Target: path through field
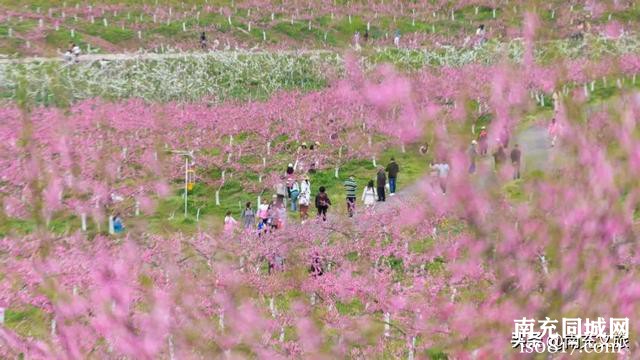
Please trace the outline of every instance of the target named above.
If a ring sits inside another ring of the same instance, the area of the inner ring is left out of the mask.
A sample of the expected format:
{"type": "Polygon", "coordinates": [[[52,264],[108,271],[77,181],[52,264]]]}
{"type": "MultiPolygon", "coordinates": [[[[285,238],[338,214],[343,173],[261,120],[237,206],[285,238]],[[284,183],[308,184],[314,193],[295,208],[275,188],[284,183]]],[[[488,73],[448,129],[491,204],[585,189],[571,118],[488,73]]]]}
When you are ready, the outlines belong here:
{"type": "MultiPolygon", "coordinates": [[[[112,61],[145,60],[154,60],[177,59],[188,57],[200,57],[221,54],[246,54],[250,55],[263,54],[274,54],[275,52],[263,51],[256,51],[242,50],[238,51],[230,50],[219,50],[207,52],[187,52],[165,53],[150,53],[146,52],[136,53],[122,53],[100,54],[84,54],[79,57],[79,62],[112,61]]],[[[50,62],[64,62],[63,55],[55,57],[37,57],[15,58],[4,58],[0,57],[0,64],[9,64],[13,63],[20,64],[50,62]]],[[[283,50],[275,53],[285,55],[313,55],[332,54],[336,52],[328,50],[283,50]]]]}
{"type": "MultiPolygon", "coordinates": [[[[544,172],[551,170],[552,161],[551,156],[552,146],[551,148],[546,128],[539,125],[532,125],[515,136],[515,142],[511,143],[510,146],[517,143],[522,152],[523,160],[523,167],[522,172],[524,173],[538,170],[544,172]]],[[[475,175],[477,184],[481,186],[485,185],[490,181],[496,181],[492,178],[494,165],[492,155],[479,158],[478,163],[478,170],[475,175]],[[479,170],[484,168],[484,171],[479,170]]],[[[392,197],[387,196],[387,201],[392,203],[399,200],[409,201],[417,197],[420,191],[420,187],[423,183],[421,179],[417,182],[409,185],[403,188],[399,188],[397,194],[392,197]]]]}

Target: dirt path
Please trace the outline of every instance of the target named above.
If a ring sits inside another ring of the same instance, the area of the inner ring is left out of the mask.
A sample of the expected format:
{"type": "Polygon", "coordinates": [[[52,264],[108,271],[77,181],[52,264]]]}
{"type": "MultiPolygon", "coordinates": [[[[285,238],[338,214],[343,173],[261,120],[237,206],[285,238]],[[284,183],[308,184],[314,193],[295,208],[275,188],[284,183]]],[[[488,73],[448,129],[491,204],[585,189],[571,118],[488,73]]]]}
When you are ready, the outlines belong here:
{"type": "MultiPolygon", "coordinates": [[[[307,50],[285,51],[272,52],[268,51],[248,51],[242,50],[240,51],[223,51],[197,52],[188,52],[166,53],[162,54],[141,52],[142,53],[122,53],[100,54],[84,54],[80,56],[80,62],[111,61],[148,60],[178,59],[188,57],[200,57],[223,54],[250,54],[254,55],[259,54],[303,55],[310,55],[331,54],[335,52],[327,50],[307,50]]],[[[57,57],[37,57],[15,58],[0,58],[0,64],[22,64],[31,63],[54,62],[64,62],[62,55],[57,57]]]]}

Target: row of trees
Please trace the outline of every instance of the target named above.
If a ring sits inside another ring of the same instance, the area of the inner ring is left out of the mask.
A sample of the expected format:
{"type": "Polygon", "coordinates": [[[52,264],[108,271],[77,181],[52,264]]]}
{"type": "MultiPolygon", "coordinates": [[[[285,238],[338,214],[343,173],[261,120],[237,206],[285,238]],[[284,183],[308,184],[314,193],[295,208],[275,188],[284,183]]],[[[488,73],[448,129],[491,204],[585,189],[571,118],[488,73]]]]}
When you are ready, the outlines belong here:
{"type": "MultiPolygon", "coordinates": [[[[4,327],[0,331],[6,357],[23,352],[35,357],[128,356],[138,358],[213,356],[280,358],[300,356],[373,357],[377,354],[413,358],[438,348],[453,356],[499,357],[514,351],[509,344],[515,319],[577,317],[594,319],[600,316],[633,319],[639,312],[637,212],[640,204],[637,122],[640,111],[638,92],[621,92],[608,110],[588,110],[579,91],[563,97],[557,106],[557,121],[565,129],[549,161],[558,164],[552,171],[518,184],[525,198],[509,198],[502,190],[502,182],[476,184],[466,169],[465,139],[454,132],[457,112],[437,112],[415,119],[422,126],[434,128],[436,151],[445,147],[451,167],[447,196],[425,179],[413,195],[371,215],[363,214],[354,221],[339,218],[323,223],[295,226],[257,238],[242,235],[229,238],[200,233],[194,236],[130,236],[120,245],[100,236],[89,241],[81,234],[57,239],[41,232],[21,239],[5,238],[2,242],[2,300],[6,306],[35,305],[48,313],[46,334],[37,339],[19,336],[4,327]],[[282,264],[283,270],[267,273],[267,262],[282,264]],[[308,271],[314,263],[315,276],[308,271]]],[[[391,103],[404,104],[396,125],[412,124],[411,107],[418,107],[421,99],[408,80],[390,72],[381,83],[352,75],[337,93],[353,102],[360,98],[372,119],[388,110],[391,103]]],[[[498,68],[490,85],[496,121],[520,121],[529,110],[530,100],[522,90],[528,84],[526,67],[498,68]]],[[[227,136],[225,142],[233,152],[239,151],[240,139],[227,136]]],[[[190,133],[188,120],[179,120],[184,134],[190,133]]],[[[274,139],[270,151],[285,149],[274,139]]],[[[637,332],[640,325],[630,321],[631,333],[637,332]]],[[[246,116],[237,116],[240,130],[246,116]]],[[[122,120],[118,127],[136,123],[122,120]]],[[[476,110],[462,110],[470,117],[476,110]]],[[[113,118],[127,118],[124,111],[113,118]]],[[[261,146],[262,153],[268,154],[268,146],[261,146]]]]}

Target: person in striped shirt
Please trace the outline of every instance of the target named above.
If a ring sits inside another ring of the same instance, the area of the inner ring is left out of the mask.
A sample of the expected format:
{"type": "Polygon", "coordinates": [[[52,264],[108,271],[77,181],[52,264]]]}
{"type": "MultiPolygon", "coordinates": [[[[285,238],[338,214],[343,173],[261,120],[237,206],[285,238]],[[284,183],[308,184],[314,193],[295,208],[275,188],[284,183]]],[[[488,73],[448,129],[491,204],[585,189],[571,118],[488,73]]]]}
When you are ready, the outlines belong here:
{"type": "Polygon", "coordinates": [[[357,188],[357,184],[353,175],[352,175],[344,182],[344,186],[346,195],[347,205],[347,209],[349,217],[353,217],[355,206],[357,188]]]}

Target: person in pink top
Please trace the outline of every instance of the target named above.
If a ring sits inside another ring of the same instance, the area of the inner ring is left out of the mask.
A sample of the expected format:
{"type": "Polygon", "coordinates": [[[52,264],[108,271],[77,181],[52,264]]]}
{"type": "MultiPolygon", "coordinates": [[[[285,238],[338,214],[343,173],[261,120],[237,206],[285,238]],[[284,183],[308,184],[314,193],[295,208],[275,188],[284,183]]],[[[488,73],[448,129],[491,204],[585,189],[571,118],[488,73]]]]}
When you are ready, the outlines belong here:
{"type": "Polygon", "coordinates": [[[232,216],[230,211],[229,210],[226,214],[224,221],[224,232],[227,234],[231,234],[233,231],[237,222],[232,216]]]}

